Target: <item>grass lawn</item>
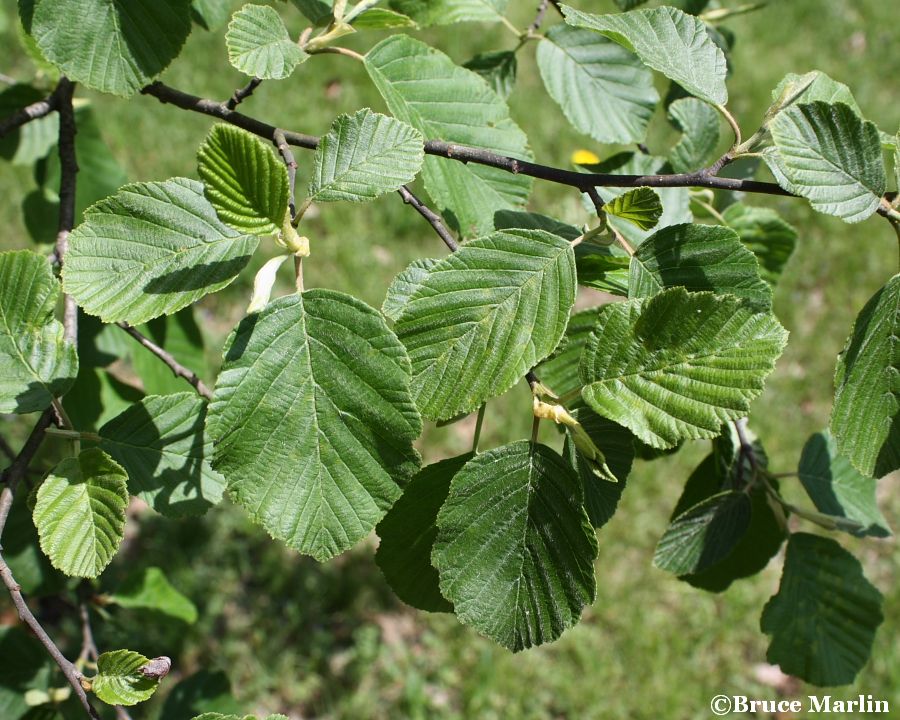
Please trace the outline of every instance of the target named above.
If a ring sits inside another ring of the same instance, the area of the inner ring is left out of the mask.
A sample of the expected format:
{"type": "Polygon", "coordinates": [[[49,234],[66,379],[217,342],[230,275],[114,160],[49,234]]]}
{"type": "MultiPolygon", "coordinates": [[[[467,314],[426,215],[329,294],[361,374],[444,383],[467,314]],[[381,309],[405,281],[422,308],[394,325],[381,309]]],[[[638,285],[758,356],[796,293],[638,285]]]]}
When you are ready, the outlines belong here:
{"type": "MultiPolygon", "coordinates": [[[[764,663],[767,640],[759,631],[759,613],[778,585],[780,558],[755,578],[738,582],[722,595],[705,594],[650,566],[653,549],[689,473],[708,451],[708,443],[693,443],[673,457],[636,465],[615,518],[599,532],[598,597],[581,624],[552,645],[514,656],[459,625],[453,617],[413,612],[394,599],[372,561],[374,540],[323,566],[284,550],[226,505],[199,521],[172,522],[144,513],[133,524],[137,532],[109,572],[114,579],[134,556],[161,567],[200,607],[201,620],[188,631],[150,622],[135,629],[125,614],[101,628],[103,647],[126,643],[146,654],[172,654],[178,673],[226,670],[246,712],[287,712],[298,718],[708,718],[708,700],[719,693],[775,698],[776,691],[758,680],[757,664],[764,663]]],[[[858,311],[897,268],[896,239],[880,217],[852,226],[814,212],[801,200],[757,197],[747,202],[775,208],[800,230],[798,246],[776,294],[776,312],[791,334],[788,348],[751,417],[777,472],[794,471],[805,439],[826,425],[831,403],[834,363],[858,311]]],[[[748,136],[760,121],[776,84],[786,73],[819,69],[850,85],[865,115],[889,133],[898,127],[896,83],[900,62],[896,8],[880,0],[790,0],[735,19],[728,26],[737,34],[729,104],[748,136]]],[[[368,205],[341,204],[316,208],[303,225],[313,244],[306,285],[340,288],[379,307],[390,278],[415,257],[441,255],[445,250],[427,224],[392,194],[368,205]]],[[[196,175],[194,153],[211,125],[208,119],[163,106],[151,97],[122,100],[81,91],[95,109],[105,139],[131,181],[196,175]]],[[[366,106],[385,108],[361,67],[346,57],[316,57],[284,83],[265,83],[241,109],[284,128],[323,134],[337,114],[366,106]]],[[[894,539],[862,542],[842,537],[840,541],[862,559],[867,574],[885,595],[885,617],[871,660],[854,685],[831,693],[836,697],[870,693],[900,708],[900,603],[898,549],[894,539]]],[[[519,53],[519,81],[510,100],[513,116],[526,131],[538,162],[564,167],[578,147],[611,154],[575,133],[541,87],[531,46],[519,53]]],[[[195,30],[184,53],[162,77],[172,86],[207,97],[226,98],[245,80],[227,64],[222,33],[195,30]]],[[[200,303],[198,316],[213,359],[226,334],[243,313],[255,269],[265,261],[264,252],[231,288],[200,303]]],[[[31,246],[19,204],[35,185],[29,169],[0,165],[0,249],[31,246]]],[[[498,26],[462,25],[418,34],[461,62],[482,50],[513,48],[516,39],[498,26]]],[[[527,435],[531,422],[529,395],[522,386],[488,407],[482,449],[527,435]]],[[[538,183],[530,209],[580,224],[588,219],[574,190],[538,183]]],[[[428,429],[420,447],[430,461],[469,449],[473,422],[428,429]]],[[[29,67],[16,47],[13,1],[1,0],[0,41],[5,50],[0,72],[27,79],[29,67]]],[[[900,526],[897,478],[883,480],[883,511],[892,526],[900,526]]],[[[532,19],[536,2],[513,2],[512,22],[523,28],[532,19]]],[[[662,155],[674,136],[661,121],[649,147],[662,155]]],[[[346,44],[362,53],[381,36],[370,31],[348,39],[346,44]]],[[[300,189],[310,175],[311,153],[298,154],[300,189]]],[[[582,0],[577,6],[596,12],[614,8],[612,1],[582,0]]],[[[786,479],[785,495],[802,501],[796,480],[786,479]]],[[[303,28],[301,16],[286,11],[293,33],[303,28]]],[[[145,717],[155,717],[164,705],[160,698],[145,717]]],[[[541,436],[555,443],[554,429],[546,427],[541,436]]],[[[798,686],[799,698],[816,691],[798,686]]]]}

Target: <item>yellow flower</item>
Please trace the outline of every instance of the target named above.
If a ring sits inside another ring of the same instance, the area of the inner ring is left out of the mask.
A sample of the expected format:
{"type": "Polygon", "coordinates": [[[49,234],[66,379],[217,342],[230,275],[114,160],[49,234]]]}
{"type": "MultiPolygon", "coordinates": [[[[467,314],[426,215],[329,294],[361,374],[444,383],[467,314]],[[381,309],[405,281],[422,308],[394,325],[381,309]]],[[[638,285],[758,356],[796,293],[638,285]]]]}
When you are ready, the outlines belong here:
{"type": "Polygon", "coordinates": [[[585,149],[578,149],[571,154],[571,163],[578,165],[585,165],[596,164],[600,162],[600,158],[593,152],[585,149]]]}

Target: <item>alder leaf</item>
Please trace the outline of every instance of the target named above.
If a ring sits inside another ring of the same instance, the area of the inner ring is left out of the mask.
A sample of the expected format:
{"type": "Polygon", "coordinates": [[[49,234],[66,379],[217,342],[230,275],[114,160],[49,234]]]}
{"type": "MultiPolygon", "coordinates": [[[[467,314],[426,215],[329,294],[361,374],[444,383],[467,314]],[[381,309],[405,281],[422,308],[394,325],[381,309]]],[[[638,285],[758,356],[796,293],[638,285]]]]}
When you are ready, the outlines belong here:
{"type": "Polygon", "coordinates": [[[577,130],[602,143],[634,143],[643,141],[659,96],[653,85],[653,75],[635,55],[617,43],[590,30],[575,28],[562,24],[551,27],[538,45],[537,60],[543,83],[551,97],[558,103],[569,121],[577,130]]]}
{"type": "Polygon", "coordinates": [[[403,347],[377,311],[350,296],[330,290],[319,289],[277,299],[240,323],[225,346],[224,362],[209,411],[206,428],[215,445],[213,466],[225,476],[230,497],[274,537],[321,561],[339,554],[367,535],[401,494],[401,488],[419,468],[419,458],[411,444],[421,431],[421,421],[409,393],[409,362],[403,347]]]}
{"type": "Polygon", "coordinates": [[[886,186],[886,178],[879,135],[875,124],[862,120],[846,103],[830,104],[817,101],[810,104],[795,105],[780,113],[771,121],[770,128],[774,145],[774,153],[763,153],[764,157],[781,185],[787,189],[806,198],[817,211],[839,217],[849,223],[859,222],[874,213],[879,206],[886,186]]]}
{"type": "Polygon", "coordinates": [[[860,472],[869,477],[880,477],[900,468],[900,343],[896,340],[900,334],[900,275],[895,275],[867,303],[856,319],[852,331],[838,360],[835,378],[835,398],[830,425],[839,452],[847,457],[860,472]]]}
{"type": "Polygon", "coordinates": [[[659,197],[655,191],[648,187],[641,187],[629,191],[615,197],[604,205],[604,210],[607,214],[621,218],[628,221],[642,230],[649,230],[656,226],[663,212],[663,207],[659,197]]]}
{"type": "Polygon", "coordinates": [[[852,682],[869,658],[876,630],[883,620],[881,593],[865,578],[859,561],[832,539],[804,533],[792,533],[788,545],[779,592],[769,600],[763,611],[760,624],[762,632],[772,637],[766,656],[770,663],[778,664],[784,672],[819,686],[845,685],[852,682]]]}
{"type": "Polygon", "coordinates": [[[596,593],[593,562],[598,552],[597,540],[584,509],[580,482],[574,472],[558,454],[544,445],[521,441],[475,456],[453,478],[447,498],[437,517],[438,532],[431,560],[439,571],[441,592],[453,605],[458,619],[515,652],[554,640],[578,621],[584,606],[592,602],[596,593]]]}
{"type": "Polygon", "coordinates": [[[769,208],[747,206],[740,203],[733,203],[721,214],[727,225],[737,233],[742,243],[756,255],[759,266],[760,276],[772,286],[776,284],[795,247],[798,235],[796,229],[788,223],[775,211],[769,208]]]}
{"type": "Polygon", "coordinates": [[[887,537],[891,534],[887,522],[878,507],[876,495],[877,481],[860,474],[843,455],[838,453],[834,440],[829,432],[813,434],[804,446],[799,463],[798,476],[804,488],[819,511],[831,516],[845,518],[859,525],[858,529],[838,528],[859,536],[887,537]]]}
{"type": "Polygon", "coordinates": [[[115,705],[131,706],[147,700],[153,695],[159,684],[159,679],[146,676],[139,670],[151,660],[140,654],[129,650],[117,650],[100,654],[97,663],[97,674],[92,680],[92,689],[99,699],[108,704],[115,705]]]}
{"type": "Polygon", "coordinates": [[[98,448],[83,450],[76,458],[67,458],[60,462],[37,489],[33,514],[34,522],[39,534],[41,548],[55,567],[70,576],[96,578],[110,562],[124,536],[125,512],[128,501],[127,476],[123,468],[98,448]]]}
{"type": "Polygon", "coordinates": [[[452,612],[453,606],[440,594],[438,573],[431,563],[431,555],[437,532],[436,521],[438,513],[447,496],[452,478],[473,455],[469,453],[432,464],[422,469],[405,488],[403,494],[381,521],[376,529],[380,542],[375,560],[393,590],[402,601],[418,609],[433,612],[452,612]]]}
{"type": "Polygon", "coordinates": [[[561,238],[541,230],[509,230],[496,232],[469,242],[431,267],[396,322],[396,332],[407,349],[412,365],[412,394],[421,413],[429,419],[444,420],[477,409],[486,399],[504,393],[554,350],[564,332],[575,297],[575,260],[571,245],[561,238]]]}
{"type": "MultiPolygon", "coordinates": [[[[380,42],[366,54],[365,64],[369,74],[393,115],[419,130],[426,139],[437,139],[466,146],[485,148],[502,155],[527,160],[531,158],[526,136],[510,117],[508,106],[479,75],[456,65],[449,57],[423,43],[403,35],[394,35],[380,42]]],[[[424,161],[423,176],[426,190],[443,212],[452,212],[456,224],[464,235],[469,236],[491,231],[494,211],[522,206],[527,200],[531,186],[531,178],[474,163],[466,164],[428,155],[424,161]]]]}
{"type": "Polygon", "coordinates": [[[725,558],[739,542],[749,528],[751,517],[751,501],[749,495],[741,491],[731,490],[714,495],[705,499],[674,519],[668,527],[657,545],[652,564],[661,569],[679,575],[702,572],[725,558]]]}
{"type": "Polygon", "coordinates": [[[376,29],[399,28],[409,27],[414,28],[418,27],[416,22],[407,16],[397,12],[382,8],[374,7],[364,11],[355,18],[351,23],[354,28],[359,29],[376,29]]]}
{"type": "Polygon", "coordinates": [[[145,567],[131,574],[117,587],[116,591],[105,596],[106,602],[126,608],[148,610],[174,618],[188,624],[196,623],[198,615],[195,605],[184,595],[172,586],[161,569],[157,567],[145,567]]]}
{"type": "Polygon", "coordinates": [[[278,233],[285,221],[289,203],[289,181],[286,167],[273,151],[252,134],[230,125],[220,124],[214,126],[198,151],[198,173],[204,184],[204,194],[215,209],[219,219],[241,233],[260,235],[270,235],[278,233]]]}
{"type": "Polygon", "coordinates": [[[381,309],[383,314],[394,322],[399,318],[408,302],[418,290],[422,282],[428,275],[430,270],[441,261],[431,258],[418,258],[411,263],[393,279],[388,289],[381,309]]]}
{"type": "Polygon", "coordinates": [[[179,53],[191,29],[191,0],[19,0],[19,11],[25,31],[33,37],[43,55],[71,79],[90,88],[123,96],[133,95],[163,71],[179,53]]]}
{"type": "Polygon", "coordinates": [[[424,27],[435,25],[445,25],[463,22],[495,22],[500,21],[504,14],[509,0],[390,0],[389,4],[391,8],[412,18],[415,22],[424,27]]]}
{"type": "Polygon", "coordinates": [[[678,173],[692,172],[705,167],[712,158],[719,143],[719,113],[706,102],[693,98],[682,98],[673,102],[668,109],[669,118],[682,132],[682,136],[670,152],[669,158],[674,171],[678,173]]]}
{"type": "Polygon", "coordinates": [[[638,247],[631,261],[629,283],[629,298],[650,297],[667,288],[681,286],[690,291],[711,291],[730,294],[746,300],[755,307],[764,310],[772,307],[772,288],[760,277],[758,263],[753,253],[744,246],[735,232],[722,226],[683,224],[668,227],[658,231],[638,247]]]}
{"type": "Polygon", "coordinates": [[[619,14],[592,15],[563,5],[566,22],[571,26],[591,29],[602,34],[633,52],[648,66],[658,71],[693,95],[714,105],[725,105],[728,98],[725,82],[726,74],[726,62],[723,52],[712,40],[703,21],[671,6],[637,10],[619,14]]]}
{"type": "Polygon", "coordinates": [[[258,242],[257,237],[241,234],[220,222],[213,207],[204,197],[202,184],[191,179],[175,178],[164,182],[130,184],[86,210],[84,222],[73,231],[62,275],[64,291],[72,295],[87,313],[100,316],[107,323],[122,321],[137,325],[164,314],[170,314],[231,283],[248,261],[258,242]]]}
{"type": "Polygon", "coordinates": [[[424,148],[422,134],[407,123],[364,109],[352,115],[341,115],[334,121],[328,134],[321,139],[316,152],[316,167],[309,189],[310,201],[327,202],[345,201],[367,202],[385,193],[395,191],[405,184],[413,181],[420,170],[424,159],[424,148]]]}
{"type": "Polygon", "coordinates": [[[298,64],[307,59],[308,55],[296,42],[292,41],[287,29],[275,9],[267,6],[247,4],[233,15],[225,36],[229,60],[234,67],[248,76],[263,79],[282,79],[290,76],[298,64]]]}
{"type": "Polygon", "coordinates": [[[128,474],[129,492],[141,498],[158,512],[169,517],[200,516],[221,500],[224,488],[224,479],[208,465],[213,449],[204,436],[206,402],[191,391],[164,396],[149,396],[132,405],[100,428],[100,447],[124,467],[128,474]]]}
{"type": "Polygon", "coordinates": [[[32,251],[0,252],[0,413],[27,413],[40,411],[48,407],[54,398],[63,395],[73,384],[78,372],[78,359],[75,345],[65,340],[63,325],[53,317],[59,296],[59,282],[54,278],[49,261],[32,251]]]}
{"type": "Polygon", "coordinates": [[[604,305],[597,325],[582,355],[580,371],[584,385],[582,397],[595,412],[629,428],[640,440],[654,448],[669,448],[684,440],[716,437],[725,422],[747,415],[750,402],[761,393],[765,378],[770,374],[785,345],[787,334],[771,312],[760,312],[734,296],[700,292],[691,293],[677,286],[651,298],[604,305]]]}

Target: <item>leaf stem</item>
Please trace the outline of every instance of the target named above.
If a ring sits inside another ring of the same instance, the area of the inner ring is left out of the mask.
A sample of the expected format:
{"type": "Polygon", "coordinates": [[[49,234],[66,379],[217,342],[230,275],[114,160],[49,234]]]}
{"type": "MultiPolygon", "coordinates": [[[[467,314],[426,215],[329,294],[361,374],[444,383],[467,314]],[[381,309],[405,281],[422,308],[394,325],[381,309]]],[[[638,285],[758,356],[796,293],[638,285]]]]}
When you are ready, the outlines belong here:
{"type": "Polygon", "coordinates": [[[733,149],[739,147],[742,143],[742,134],[739,125],[734,117],[724,105],[716,104],[714,106],[723,116],[730,126],[734,134],[735,140],[733,145],[733,149]]]}
{"type": "Polygon", "coordinates": [[[477,454],[482,430],[483,423],[486,407],[486,403],[483,403],[478,411],[475,428],[473,436],[472,453],[477,454]]]}
{"type": "Polygon", "coordinates": [[[294,255],[295,277],[295,284],[297,293],[304,293],[304,288],[303,267],[302,265],[303,257],[294,255]]]}
{"type": "Polygon", "coordinates": [[[364,62],[365,60],[364,56],[348,48],[337,46],[328,46],[309,50],[306,51],[311,55],[318,54],[337,54],[349,57],[359,62],[364,62]]]}

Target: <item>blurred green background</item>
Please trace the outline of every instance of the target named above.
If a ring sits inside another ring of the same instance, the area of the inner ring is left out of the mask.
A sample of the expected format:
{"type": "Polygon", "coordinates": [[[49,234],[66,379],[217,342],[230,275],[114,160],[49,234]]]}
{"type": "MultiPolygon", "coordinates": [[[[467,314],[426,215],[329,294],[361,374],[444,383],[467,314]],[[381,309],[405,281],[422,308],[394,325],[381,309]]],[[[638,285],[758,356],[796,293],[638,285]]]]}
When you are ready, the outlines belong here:
{"type": "MultiPolygon", "coordinates": [[[[598,597],[580,624],[550,646],[512,655],[445,616],[414,612],[393,597],[372,560],[375,538],[324,566],[287,551],[226,503],[202,519],[175,522],[138,509],[130,520],[126,546],[105,576],[109,586],[135,563],[159,566],[200,608],[200,620],[192,627],[121,611],[96,624],[100,649],[122,647],[174,657],[175,670],[154,702],[133,717],[187,718],[190,693],[226,692],[220,671],[228,675],[238,707],[246,712],[285,712],[292,718],[706,718],[710,697],[719,693],[765,698],[784,692],[801,697],[816,691],[763,673],[767,640],[759,631],[758,614],[779,583],[780,558],[759,576],[736,583],[724,595],[707,595],[650,566],[651,555],[687,476],[709,448],[696,442],[672,457],[636,465],[615,518],[599,532],[598,597]],[[165,691],[199,670],[200,674],[166,702],[165,691]]],[[[835,359],[860,308],[897,267],[896,237],[880,217],[852,226],[812,212],[803,201],[757,196],[747,204],[773,207],[800,230],[799,242],[776,294],[776,312],[791,334],[789,345],[751,418],[777,473],[794,471],[805,439],[828,423],[835,359]]],[[[866,116],[888,132],[895,131],[900,63],[896,8],[882,0],[784,0],[726,23],[736,35],[729,106],[749,136],[769,104],[771,90],[786,73],[819,69],[850,86],[866,116]]],[[[318,206],[303,222],[314,253],[305,265],[306,287],[327,286],[350,292],[379,307],[390,278],[416,257],[442,254],[445,250],[426,223],[392,194],[371,204],[318,206]]],[[[179,111],[141,95],[127,101],[78,89],[93,108],[102,135],[130,181],[159,180],[178,175],[196,176],[194,153],[211,125],[209,118],[179,111]]],[[[385,111],[360,65],[345,57],[317,56],[286,81],[265,83],[241,109],[275,125],[321,135],[337,114],[366,106],[385,111]]],[[[871,661],[852,686],[831,692],[836,697],[870,693],[900,708],[900,591],[897,579],[899,554],[894,539],[862,541],[841,537],[885,596],[884,616],[871,661]]],[[[610,154],[574,132],[541,87],[532,43],[519,53],[519,79],[510,100],[513,116],[526,131],[538,162],[565,167],[576,148],[610,154]]],[[[246,81],[227,62],[222,31],[195,29],[183,54],[161,78],[182,90],[223,100],[246,81]]],[[[213,369],[225,335],[244,313],[253,274],[275,248],[264,240],[257,258],[234,285],[195,308],[213,369]]],[[[37,186],[32,168],[0,162],[0,249],[33,247],[21,203],[37,186]]],[[[483,50],[513,48],[516,38],[499,26],[461,25],[416,33],[461,63],[483,50]]],[[[531,425],[530,397],[523,385],[488,407],[481,449],[526,436],[531,425]]],[[[27,82],[34,72],[18,43],[13,0],[0,2],[1,73],[27,82]]],[[[538,182],[529,208],[576,223],[589,220],[575,191],[538,182]]],[[[446,428],[428,427],[419,447],[429,461],[468,450],[474,423],[471,418],[446,428]]],[[[39,608],[73,657],[80,643],[69,610],[46,601],[39,608]]],[[[900,526],[897,478],[885,478],[880,487],[885,515],[894,527],[900,526]]],[[[674,135],[660,114],[648,143],[652,152],[663,155],[674,135]]],[[[514,1],[509,18],[520,28],[531,22],[538,1],[514,1]]],[[[367,30],[344,43],[362,53],[383,35],[367,30]]],[[[611,0],[584,0],[574,5],[595,12],[614,10],[611,0]]],[[[311,154],[298,151],[300,192],[311,169],[311,154]]],[[[306,25],[301,15],[288,7],[283,14],[295,35],[306,25]]],[[[3,434],[16,444],[28,429],[9,420],[3,434]]],[[[803,501],[798,483],[790,478],[782,486],[788,498],[803,501]]],[[[7,599],[0,597],[0,625],[14,622],[7,599]]],[[[544,427],[542,437],[556,444],[554,429],[544,427]]]]}

